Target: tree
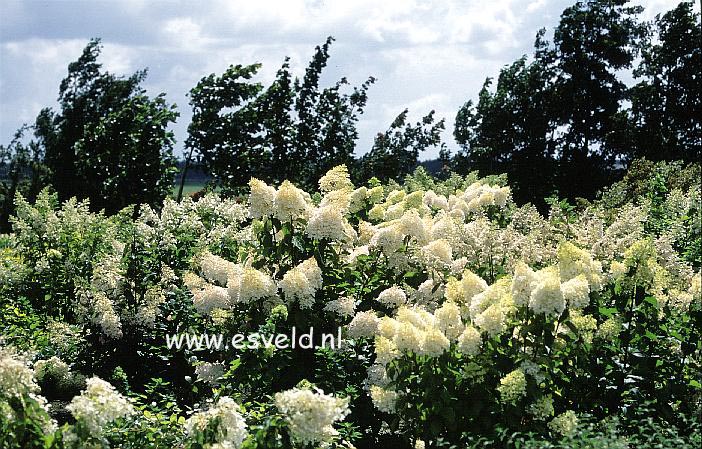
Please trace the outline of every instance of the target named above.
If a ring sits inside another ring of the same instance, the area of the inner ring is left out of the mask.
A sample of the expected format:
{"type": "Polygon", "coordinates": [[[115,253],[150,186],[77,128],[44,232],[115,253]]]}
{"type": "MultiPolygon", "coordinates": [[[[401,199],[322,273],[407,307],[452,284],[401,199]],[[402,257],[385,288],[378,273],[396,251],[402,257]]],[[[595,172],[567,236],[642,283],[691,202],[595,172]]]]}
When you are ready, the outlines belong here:
{"type": "Polygon", "coordinates": [[[493,90],[492,78],[487,78],[480,92],[477,106],[469,101],[459,110],[455,121],[454,136],[462,148],[453,158],[453,168],[461,174],[477,169],[485,173],[507,173],[514,190],[515,199],[520,202],[530,202],[542,206],[541,201],[553,188],[555,146],[551,138],[554,131],[552,117],[553,91],[548,83],[551,76],[550,69],[537,59],[529,63],[525,55],[513,64],[502,69],[493,90]]]}
{"type": "Polygon", "coordinates": [[[675,160],[698,161],[702,155],[702,79],[699,74],[702,69],[702,30],[700,26],[700,15],[693,12],[693,2],[682,2],[674,9],[661,16],[656,17],[653,27],[649,28],[640,63],[634,72],[635,76],[641,80],[630,89],[631,110],[630,115],[634,144],[632,157],[645,157],[650,160],[675,160]]]}
{"type": "Polygon", "coordinates": [[[404,109],[395,119],[385,132],[376,134],[373,146],[370,151],[360,158],[355,176],[360,183],[374,177],[382,181],[386,181],[390,179],[400,180],[406,175],[412,173],[418,165],[419,154],[428,148],[439,145],[441,138],[440,134],[445,128],[444,119],[435,122],[434,111],[425,116],[418,122],[413,125],[407,121],[408,110],[404,109]]]}
{"type": "Polygon", "coordinates": [[[167,104],[162,93],[152,100],[139,85],[146,78],[146,70],[139,71],[128,77],[119,77],[102,70],[98,60],[101,50],[100,39],[92,39],[78,60],[69,64],[67,77],[61,82],[59,90],[59,112],[47,108],[41,111],[35,123],[35,136],[45,155],[45,162],[51,173],[51,181],[61,200],[75,196],[81,199],[89,198],[94,210],[104,209],[108,213],[113,213],[130,204],[140,203],[159,204],[171,190],[174,173],[174,159],[172,153],[174,138],[168,127],[178,116],[174,106],[167,104]]]}
{"type": "Polygon", "coordinates": [[[553,46],[542,51],[539,57],[547,64],[552,65],[556,76],[553,88],[558,102],[555,106],[555,125],[562,130],[558,139],[559,167],[559,178],[557,182],[559,193],[568,198],[582,197],[591,198],[597,190],[612,180],[614,167],[628,151],[627,139],[621,137],[626,131],[626,121],[621,109],[622,103],[626,98],[627,88],[617,75],[620,70],[631,68],[643,30],[636,18],[643,8],[627,6],[628,0],[591,0],[584,2],[578,2],[563,12],[558,26],[555,30],[553,46]]]}
{"type": "Polygon", "coordinates": [[[317,179],[333,166],[352,163],[357,133],[356,124],[366,104],[368,89],[375,79],[370,77],[359,87],[354,87],[347,93],[342,92],[350,84],[343,78],[330,87],[321,88],[319,84],[321,74],[327,63],[333,38],[329,37],[323,45],[317,47],[302,79],[293,79],[287,57],[270,87],[265,88],[261,83],[252,81],[260,68],[260,64],[230,66],[220,77],[212,74],[202,79],[190,92],[190,103],[193,108],[193,118],[188,130],[189,136],[185,144],[221,185],[228,189],[235,189],[246,184],[250,177],[258,177],[269,182],[279,182],[287,178],[305,187],[315,187],[317,179]]]}
{"type": "Polygon", "coordinates": [[[16,194],[20,193],[24,197],[30,201],[34,200],[39,192],[48,183],[46,168],[43,163],[43,155],[39,146],[33,140],[25,144],[25,134],[31,128],[25,125],[16,132],[10,144],[6,146],[0,145],[0,233],[10,232],[11,228],[9,219],[14,211],[14,201],[16,194]]]}
{"type": "Polygon", "coordinates": [[[587,0],[565,9],[554,33],[553,43],[546,42],[543,29],[537,35],[532,62],[524,57],[501,70],[495,89],[491,91],[492,81],[489,77],[479,95],[477,105],[467,102],[457,114],[454,135],[462,148],[453,161],[460,172],[477,168],[489,174],[508,172],[514,187],[517,201],[537,201],[555,191],[562,197],[570,198],[581,197],[592,198],[597,190],[613,179],[618,164],[625,163],[630,144],[627,115],[622,106],[628,90],[618,76],[620,70],[631,68],[643,30],[635,18],[642,8],[626,6],[628,0],[587,0]]]}

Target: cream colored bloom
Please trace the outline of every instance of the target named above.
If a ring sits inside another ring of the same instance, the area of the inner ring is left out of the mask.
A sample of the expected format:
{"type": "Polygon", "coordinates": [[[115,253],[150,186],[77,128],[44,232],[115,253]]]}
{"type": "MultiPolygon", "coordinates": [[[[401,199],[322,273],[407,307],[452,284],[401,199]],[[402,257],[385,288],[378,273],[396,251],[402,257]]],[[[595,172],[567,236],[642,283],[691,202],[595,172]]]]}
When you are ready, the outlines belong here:
{"type": "Polygon", "coordinates": [[[319,185],[321,192],[325,193],[336,190],[350,190],[354,188],[353,184],[351,183],[349,173],[347,167],[344,165],[338,165],[329,170],[325,175],[320,178],[319,185]]]}
{"type": "Polygon", "coordinates": [[[589,304],[589,297],[590,291],[589,284],[586,277],[581,274],[565,282],[561,286],[561,290],[565,299],[568,303],[569,307],[576,309],[581,309],[585,307],[589,304]]]}
{"type": "Polygon", "coordinates": [[[413,210],[406,211],[400,219],[399,230],[402,234],[413,237],[418,243],[423,244],[427,239],[427,232],[424,222],[416,210],[412,209],[413,210]]]}
{"type": "Polygon", "coordinates": [[[246,422],[241,412],[241,408],[234,400],[226,396],[222,396],[217,403],[205,411],[199,411],[194,414],[186,421],[184,426],[187,434],[196,439],[197,435],[209,430],[213,431],[213,435],[215,442],[209,448],[214,449],[217,447],[224,449],[239,449],[248,435],[246,422]]]}
{"type": "Polygon", "coordinates": [[[407,193],[403,190],[394,190],[388,194],[387,201],[386,199],[387,203],[391,205],[396,204],[400,202],[405,198],[406,194],[407,193]]]}
{"type": "Polygon", "coordinates": [[[276,393],[274,398],[276,407],[285,418],[288,424],[292,438],[302,446],[329,442],[338,432],[333,428],[333,424],[344,419],[350,412],[348,406],[349,398],[338,398],[332,395],[328,395],[318,388],[314,390],[294,388],[280,393],[276,393]]]}
{"type": "Polygon", "coordinates": [[[367,196],[368,200],[371,204],[375,204],[383,200],[384,194],[384,190],[383,186],[377,186],[368,190],[368,194],[367,196]]]}
{"type": "Polygon", "coordinates": [[[568,436],[574,434],[577,429],[578,424],[578,420],[577,416],[574,411],[569,410],[554,418],[548,425],[551,430],[559,434],[564,436],[568,436]]]}
{"type": "Polygon", "coordinates": [[[205,251],[199,258],[199,264],[204,276],[208,281],[216,283],[221,286],[226,285],[229,277],[234,275],[241,270],[240,266],[212,253],[205,251]]]}
{"type": "Polygon", "coordinates": [[[524,306],[528,305],[532,291],[533,285],[537,279],[534,271],[523,262],[519,261],[515,267],[511,290],[513,301],[516,306],[524,306]]]}
{"type": "Polygon", "coordinates": [[[407,297],[404,291],[398,286],[393,286],[387,289],[386,289],[379,294],[377,300],[386,306],[395,308],[401,306],[407,302],[407,297]]]}
{"type": "Polygon", "coordinates": [[[535,313],[539,314],[543,313],[547,315],[559,315],[564,311],[566,304],[565,299],[561,290],[561,283],[555,270],[551,269],[545,269],[537,272],[538,279],[535,286],[532,291],[529,302],[529,306],[535,313]]]}
{"type": "Polygon", "coordinates": [[[366,198],[368,197],[368,189],[363,186],[352,191],[349,197],[349,205],[348,212],[352,214],[357,212],[361,210],[365,207],[366,198]]]}
{"type": "Polygon", "coordinates": [[[382,364],[384,365],[399,357],[400,353],[393,341],[385,337],[381,336],[376,336],[375,343],[376,363],[382,364]]]}
{"type": "Polygon", "coordinates": [[[363,311],[357,313],[347,327],[348,336],[352,338],[370,337],[374,336],[378,329],[379,319],[374,311],[363,311]]]}
{"type": "Polygon", "coordinates": [[[438,328],[445,334],[447,338],[454,340],[458,338],[464,330],[464,326],[461,319],[461,310],[456,304],[451,301],[446,301],[441,307],[434,311],[434,315],[436,318],[438,328]]]}
{"type": "Polygon", "coordinates": [[[279,284],[280,289],[282,290],[286,300],[290,303],[297,300],[301,308],[311,308],[314,303],[316,292],[321,286],[322,282],[321,277],[321,272],[313,258],[286,272],[279,284]]]}
{"type": "Polygon", "coordinates": [[[307,226],[306,231],[307,235],[316,240],[347,241],[350,237],[350,226],[344,217],[341,209],[333,206],[328,206],[315,209],[312,213],[307,226]]]}
{"type": "Polygon", "coordinates": [[[422,355],[427,355],[431,357],[437,357],[444,353],[450,346],[450,342],[442,332],[438,329],[430,326],[426,331],[422,333],[422,339],[420,345],[420,350],[417,352],[422,355]]]}
{"type": "Polygon", "coordinates": [[[307,206],[304,193],[290,182],[286,180],[281,185],[276,193],[274,204],[274,214],[276,218],[282,222],[289,222],[295,220],[304,216],[307,206]]]}
{"type": "Polygon", "coordinates": [[[329,301],[324,308],[325,311],[331,312],[343,318],[347,318],[353,316],[355,312],[355,302],[353,298],[349,297],[344,297],[329,301]]]}
{"type": "Polygon", "coordinates": [[[524,372],[520,369],[516,369],[508,374],[500,380],[500,384],[498,387],[498,393],[499,391],[502,403],[516,404],[516,402],[526,395],[526,391],[527,381],[524,372]]]}
{"type": "Polygon", "coordinates": [[[458,339],[458,348],[461,353],[472,356],[476,355],[479,353],[482,342],[480,332],[473,327],[468,325],[458,339]]]}
{"type": "Polygon", "coordinates": [[[386,209],[382,205],[378,204],[369,210],[368,215],[368,219],[374,222],[379,222],[385,219],[386,209]]]}
{"type": "Polygon", "coordinates": [[[611,341],[617,338],[622,329],[621,323],[618,318],[613,317],[607,318],[607,320],[600,324],[596,332],[597,337],[607,341],[611,341]]]}
{"type": "Polygon", "coordinates": [[[378,320],[377,329],[378,336],[379,335],[389,339],[393,339],[397,332],[400,322],[392,317],[384,316],[378,320]]]}
{"type": "Polygon", "coordinates": [[[420,354],[423,337],[423,332],[412,324],[408,323],[401,323],[398,327],[393,341],[396,347],[400,351],[408,351],[420,354]]]}
{"type": "Polygon", "coordinates": [[[395,407],[398,396],[397,392],[385,389],[376,385],[370,386],[370,395],[374,405],[379,411],[386,413],[395,413],[395,407]]]}
{"type": "Polygon", "coordinates": [[[99,436],[106,425],[118,418],[128,416],[134,413],[134,409],[129,400],[117,392],[111,384],[97,377],[93,377],[87,380],[87,388],[78,396],[74,397],[70,403],[66,408],[71,412],[75,419],[85,425],[86,429],[94,436],[99,436]]]}
{"type": "Polygon", "coordinates": [[[505,330],[505,322],[504,324],[505,317],[502,308],[499,304],[493,304],[487,308],[487,309],[476,316],[474,320],[475,325],[483,332],[485,332],[491,337],[497,336],[505,330]]]}
{"type": "Polygon", "coordinates": [[[249,215],[255,219],[271,215],[273,212],[276,191],[274,187],[268,185],[264,182],[255,178],[252,178],[249,183],[250,188],[249,203],[249,215]]]}
{"type": "Polygon", "coordinates": [[[439,239],[431,242],[423,247],[421,253],[423,259],[429,268],[444,269],[451,266],[453,258],[451,246],[447,240],[443,239],[439,239]]]}
{"type": "Polygon", "coordinates": [[[229,296],[233,303],[246,303],[274,296],[277,292],[276,284],[271,277],[264,273],[251,267],[246,267],[241,274],[230,277],[227,284],[229,296]]]}

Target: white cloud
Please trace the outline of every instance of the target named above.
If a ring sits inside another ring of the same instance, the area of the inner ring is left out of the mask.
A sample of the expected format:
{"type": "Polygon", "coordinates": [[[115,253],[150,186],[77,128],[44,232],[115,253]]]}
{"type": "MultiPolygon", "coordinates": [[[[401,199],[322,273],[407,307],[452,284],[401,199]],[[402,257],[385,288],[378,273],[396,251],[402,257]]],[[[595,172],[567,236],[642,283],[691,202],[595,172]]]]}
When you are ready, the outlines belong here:
{"type": "MultiPolygon", "coordinates": [[[[354,84],[361,84],[369,74],[379,79],[370,90],[366,111],[359,125],[359,153],[369,149],[376,132],[385,130],[397,114],[408,106],[414,121],[432,109],[447,120],[446,140],[452,146],[451,132],[454,114],[467,99],[475,98],[486,76],[496,76],[500,68],[525,53],[531,53],[535,32],[542,27],[553,28],[562,10],[575,0],[498,0],[490,2],[479,0],[422,1],[418,0],[368,0],[346,1],[324,0],[217,0],[196,2],[172,0],[160,1],[132,0],[86,3],[66,0],[40,8],[30,2],[6,0],[1,7],[3,29],[0,38],[0,137],[4,142],[23,121],[31,121],[42,105],[54,105],[60,80],[65,76],[67,64],[77,58],[90,37],[102,36],[105,46],[101,59],[108,70],[123,75],[148,66],[150,72],[145,85],[150,93],[166,92],[169,101],[178,103],[181,116],[175,128],[178,141],[183,142],[190,117],[186,94],[205,74],[222,72],[229,64],[263,63],[259,79],[269,83],[288,54],[293,72],[300,77],[315,49],[330,34],[337,38],[322,82],[328,84],[345,75],[354,84]]],[[[678,0],[637,0],[647,5],[649,18],[676,5],[678,0]]]]}

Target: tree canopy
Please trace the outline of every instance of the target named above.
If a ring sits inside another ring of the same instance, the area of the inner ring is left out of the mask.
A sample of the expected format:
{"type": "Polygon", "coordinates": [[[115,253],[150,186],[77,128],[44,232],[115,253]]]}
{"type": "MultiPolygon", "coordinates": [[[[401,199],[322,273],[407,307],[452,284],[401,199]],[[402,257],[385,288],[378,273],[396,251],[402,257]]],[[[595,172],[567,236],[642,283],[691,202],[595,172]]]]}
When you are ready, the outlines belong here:
{"type": "Polygon", "coordinates": [[[508,173],[515,186],[515,196],[520,201],[533,201],[552,193],[571,199],[578,197],[592,198],[597,190],[613,180],[636,157],[646,157],[654,160],[699,159],[701,143],[700,106],[700,36],[699,15],[694,13],[691,2],[683,2],[675,9],[649,23],[641,23],[638,18],[642,8],[629,5],[628,0],[590,0],[578,2],[564,11],[554,32],[552,42],[547,41],[545,29],[537,34],[533,56],[523,57],[501,70],[496,83],[488,77],[475,102],[469,101],[457,112],[454,135],[461,148],[454,158],[453,165],[459,172],[477,168],[485,173],[508,173]],[[626,70],[632,72],[639,82],[630,88],[624,82],[626,70]],[[634,68],[637,57],[641,62],[634,68]]]}
{"type": "Polygon", "coordinates": [[[174,106],[167,103],[163,92],[151,99],[140,85],[146,76],[146,70],[139,71],[127,77],[120,77],[103,70],[98,60],[101,50],[100,39],[92,39],[77,60],[68,65],[68,76],[61,82],[59,90],[59,111],[44,108],[37,117],[34,127],[36,142],[41,146],[45,163],[50,172],[50,181],[62,200],[72,197],[91,199],[91,208],[113,213],[130,204],[144,203],[155,204],[161,202],[172,190],[174,158],[172,152],[174,137],[168,127],[178,116],[174,106]]]}

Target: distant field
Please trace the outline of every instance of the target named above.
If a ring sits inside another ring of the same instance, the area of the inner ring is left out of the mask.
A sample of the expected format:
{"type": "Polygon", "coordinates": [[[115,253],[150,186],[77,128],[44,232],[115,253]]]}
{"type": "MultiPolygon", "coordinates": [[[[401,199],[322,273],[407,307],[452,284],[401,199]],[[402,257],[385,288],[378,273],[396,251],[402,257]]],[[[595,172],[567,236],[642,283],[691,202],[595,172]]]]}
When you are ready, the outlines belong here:
{"type": "MultiPolygon", "coordinates": [[[[183,189],[183,197],[188,196],[204,188],[205,184],[204,182],[186,182],[183,189]]],[[[180,185],[178,182],[172,189],[172,197],[177,198],[180,185]]]]}

